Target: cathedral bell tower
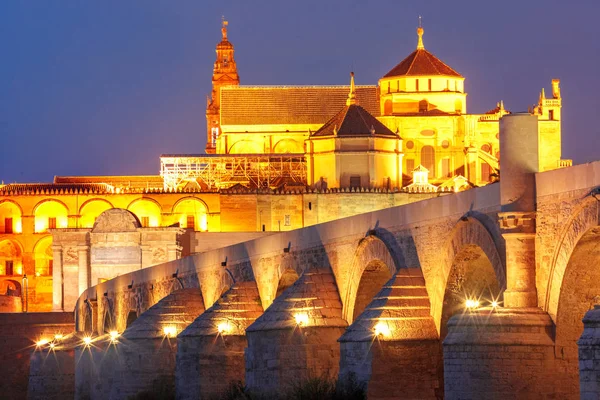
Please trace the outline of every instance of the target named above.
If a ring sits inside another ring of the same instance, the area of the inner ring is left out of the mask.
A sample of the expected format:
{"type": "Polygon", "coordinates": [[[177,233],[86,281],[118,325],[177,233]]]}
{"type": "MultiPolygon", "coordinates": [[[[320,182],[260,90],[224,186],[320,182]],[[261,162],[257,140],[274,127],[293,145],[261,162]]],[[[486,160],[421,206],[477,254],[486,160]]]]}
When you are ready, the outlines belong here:
{"type": "Polygon", "coordinates": [[[212,92],[210,98],[207,98],[206,121],[207,119],[207,136],[206,153],[215,154],[216,142],[220,134],[220,88],[226,86],[235,86],[239,85],[239,78],[236,63],[234,57],[234,46],[228,41],[227,32],[228,21],[223,19],[221,31],[222,33],[222,40],[216,45],[216,60],[214,64],[212,83],[212,92]]]}

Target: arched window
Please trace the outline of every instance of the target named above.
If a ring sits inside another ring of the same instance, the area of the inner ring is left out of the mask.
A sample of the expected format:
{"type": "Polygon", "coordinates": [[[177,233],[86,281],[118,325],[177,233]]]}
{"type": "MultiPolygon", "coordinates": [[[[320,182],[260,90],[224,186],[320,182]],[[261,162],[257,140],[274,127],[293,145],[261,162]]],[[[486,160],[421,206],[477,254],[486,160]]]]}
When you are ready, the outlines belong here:
{"type": "Polygon", "coordinates": [[[435,151],[433,146],[423,146],[421,150],[421,165],[428,169],[431,177],[436,177],[435,166],[435,151]]]}

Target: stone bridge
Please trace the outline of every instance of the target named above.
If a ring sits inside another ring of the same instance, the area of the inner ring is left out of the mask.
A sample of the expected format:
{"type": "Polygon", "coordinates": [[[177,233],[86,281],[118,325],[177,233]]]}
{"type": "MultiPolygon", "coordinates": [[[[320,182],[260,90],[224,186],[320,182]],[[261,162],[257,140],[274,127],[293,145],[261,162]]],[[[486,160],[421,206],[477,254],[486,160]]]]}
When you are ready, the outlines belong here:
{"type": "MultiPolygon", "coordinates": [[[[29,398],[47,398],[51,392],[70,393],[76,398],[117,399],[173,386],[179,399],[209,398],[225,390],[231,381],[243,381],[250,389],[277,391],[294,381],[314,375],[343,379],[352,377],[367,388],[369,398],[479,398],[483,392],[489,398],[579,398],[580,390],[577,341],[583,330],[582,318],[600,299],[600,162],[536,174],[537,135],[522,135],[536,130],[530,117],[518,115],[503,119],[501,138],[502,154],[500,183],[261,238],[129,273],[90,288],[81,295],[75,308],[76,332],[51,349],[38,349],[32,356],[29,398]],[[63,385],[58,390],[57,373],[63,385]]],[[[582,396],[589,390],[582,380],[582,396]]]]}

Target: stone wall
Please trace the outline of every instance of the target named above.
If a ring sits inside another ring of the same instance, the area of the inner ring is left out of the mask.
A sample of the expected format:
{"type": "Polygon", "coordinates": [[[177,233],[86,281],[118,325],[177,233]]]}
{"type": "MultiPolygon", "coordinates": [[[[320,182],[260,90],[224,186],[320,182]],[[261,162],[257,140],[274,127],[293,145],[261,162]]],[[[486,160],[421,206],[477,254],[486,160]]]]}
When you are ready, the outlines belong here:
{"type": "Polygon", "coordinates": [[[30,362],[30,355],[35,346],[35,341],[45,338],[52,338],[57,333],[68,333],[74,331],[73,313],[25,313],[7,314],[1,313],[0,318],[0,377],[0,393],[6,398],[25,398],[27,393],[30,362]]]}

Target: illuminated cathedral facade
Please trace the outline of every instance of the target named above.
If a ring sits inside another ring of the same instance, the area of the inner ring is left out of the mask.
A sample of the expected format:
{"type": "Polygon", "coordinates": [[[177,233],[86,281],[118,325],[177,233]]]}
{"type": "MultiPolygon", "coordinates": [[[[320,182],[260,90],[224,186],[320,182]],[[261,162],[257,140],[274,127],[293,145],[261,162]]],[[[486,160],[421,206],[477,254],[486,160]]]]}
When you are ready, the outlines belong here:
{"type": "MultiPolygon", "coordinates": [[[[464,77],[424,48],[423,27],[417,29],[417,48],[373,85],[356,85],[353,72],[348,86],[241,86],[233,46],[228,37],[227,22],[223,21],[221,42],[217,43],[212,85],[206,108],[207,136],[205,154],[166,154],[161,157],[160,176],[130,176],[56,177],[52,183],[17,183],[0,185],[0,311],[36,311],[68,309],[83,290],[101,281],[134,270],[213,248],[247,240],[274,231],[289,230],[487,184],[499,179],[499,118],[509,113],[502,101],[485,114],[468,114],[464,77]],[[99,222],[99,217],[114,209],[124,209],[138,221],[122,232],[117,224],[99,222]],[[116,254],[106,252],[113,244],[120,249],[116,254]]],[[[539,118],[540,171],[570,165],[570,160],[561,160],[561,98],[559,81],[554,78],[549,98],[542,89],[537,104],[528,111],[539,118]]]]}

